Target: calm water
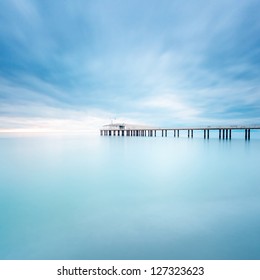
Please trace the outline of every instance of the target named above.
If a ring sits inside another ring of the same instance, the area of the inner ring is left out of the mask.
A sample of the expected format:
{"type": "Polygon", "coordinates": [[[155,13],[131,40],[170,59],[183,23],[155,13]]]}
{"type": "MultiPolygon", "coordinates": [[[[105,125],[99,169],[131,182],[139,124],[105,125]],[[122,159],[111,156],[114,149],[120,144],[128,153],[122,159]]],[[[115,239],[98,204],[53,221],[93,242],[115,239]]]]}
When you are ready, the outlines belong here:
{"type": "Polygon", "coordinates": [[[0,259],[260,259],[260,140],[245,141],[241,139],[226,140],[194,138],[148,138],[106,137],[80,135],[68,136],[47,135],[23,136],[11,136],[1,135],[0,140],[0,259]]]}

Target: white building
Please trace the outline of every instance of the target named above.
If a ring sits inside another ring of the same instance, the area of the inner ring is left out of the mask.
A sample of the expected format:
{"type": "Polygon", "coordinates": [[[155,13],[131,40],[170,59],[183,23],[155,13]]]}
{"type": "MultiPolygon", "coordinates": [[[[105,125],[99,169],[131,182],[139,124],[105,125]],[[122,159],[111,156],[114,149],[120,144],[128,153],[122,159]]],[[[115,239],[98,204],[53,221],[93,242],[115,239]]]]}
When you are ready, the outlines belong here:
{"type": "Polygon", "coordinates": [[[112,124],[104,125],[102,129],[107,130],[124,130],[128,129],[126,125],[123,123],[110,123],[112,124]]]}

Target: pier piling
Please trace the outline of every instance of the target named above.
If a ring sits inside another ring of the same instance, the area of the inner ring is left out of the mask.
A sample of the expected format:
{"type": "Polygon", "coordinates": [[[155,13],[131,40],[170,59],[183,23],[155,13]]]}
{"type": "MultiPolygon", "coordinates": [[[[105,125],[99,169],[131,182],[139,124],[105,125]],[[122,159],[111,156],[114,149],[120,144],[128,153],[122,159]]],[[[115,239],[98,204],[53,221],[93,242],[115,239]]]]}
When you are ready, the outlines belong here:
{"type": "Polygon", "coordinates": [[[250,140],[250,129],[245,129],[245,140],[250,140]]]}
{"type": "Polygon", "coordinates": [[[169,131],[173,131],[173,136],[179,138],[180,130],[187,131],[188,138],[193,138],[193,134],[194,130],[203,131],[204,139],[209,139],[210,130],[218,131],[218,139],[227,139],[231,140],[232,136],[232,130],[245,130],[245,140],[250,140],[251,136],[251,129],[259,130],[260,126],[240,126],[208,127],[210,126],[204,127],[177,128],[133,128],[111,124],[106,126],[109,128],[104,128],[100,129],[100,136],[128,136],[134,137],[132,136],[138,137],[138,136],[142,137],[146,136],[150,137],[157,136],[157,131],[161,131],[163,137],[167,137],[169,131]]]}

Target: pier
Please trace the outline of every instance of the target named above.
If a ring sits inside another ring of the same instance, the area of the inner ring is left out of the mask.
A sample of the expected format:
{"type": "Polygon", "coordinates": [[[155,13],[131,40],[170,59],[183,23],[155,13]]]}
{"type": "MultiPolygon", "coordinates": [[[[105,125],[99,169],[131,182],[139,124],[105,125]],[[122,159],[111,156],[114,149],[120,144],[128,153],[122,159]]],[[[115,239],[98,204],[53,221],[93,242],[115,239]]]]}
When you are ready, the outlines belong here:
{"type": "Polygon", "coordinates": [[[100,131],[100,136],[116,136],[139,137],[155,137],[160,134],[163,138],[171,135],[178,138],[180,134],[180,131],[185,131],[188,138],[193,138],[194,131],[201,131],[204,139],[210,139],[210,131],[218,131],[218,139],[232,139],[232,131],[237,130],[244,131],[244,136],[245,140],[250,140],[251,136],[251,130],[260,130],[260,126],[218,126],[196,127],[191,127],[183,128],[185,127],[167,128],[156,128],[140,127],[122,124],[111,124],[109,125],[105,125],[100,131]]]}

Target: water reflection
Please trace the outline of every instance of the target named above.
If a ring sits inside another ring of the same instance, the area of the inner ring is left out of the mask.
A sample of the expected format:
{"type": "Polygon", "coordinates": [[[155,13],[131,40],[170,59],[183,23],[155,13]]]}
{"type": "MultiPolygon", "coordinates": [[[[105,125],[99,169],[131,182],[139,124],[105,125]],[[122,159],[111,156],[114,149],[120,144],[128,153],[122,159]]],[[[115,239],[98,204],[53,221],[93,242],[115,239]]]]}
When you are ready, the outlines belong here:
{"type": "Polygon", "coordinates": [[[90,137],[82,136],[44,137],[23,137],[1,138],[0,179],[1,183],[0,214],[0,258],[5,259],[260,259],[260,238],[260,195],[258,161],[260,154],[260,140],[253,140],[246,142],[242,140],[222,141],[217,140],[159,138],[120,138],[90,137]]]}

